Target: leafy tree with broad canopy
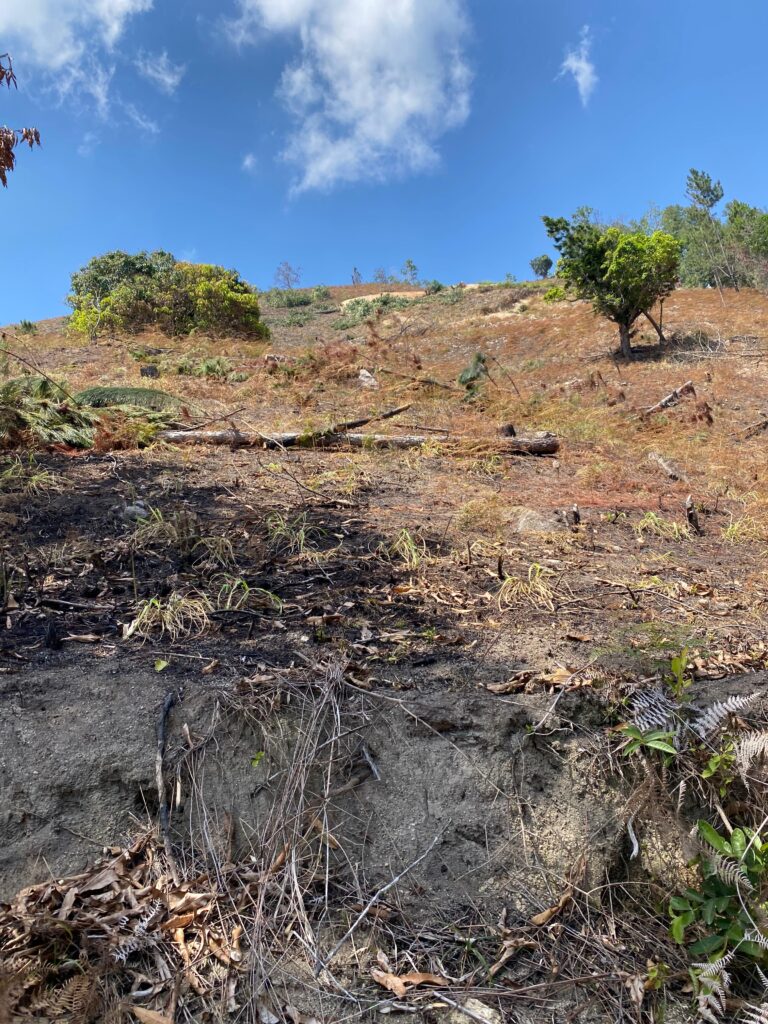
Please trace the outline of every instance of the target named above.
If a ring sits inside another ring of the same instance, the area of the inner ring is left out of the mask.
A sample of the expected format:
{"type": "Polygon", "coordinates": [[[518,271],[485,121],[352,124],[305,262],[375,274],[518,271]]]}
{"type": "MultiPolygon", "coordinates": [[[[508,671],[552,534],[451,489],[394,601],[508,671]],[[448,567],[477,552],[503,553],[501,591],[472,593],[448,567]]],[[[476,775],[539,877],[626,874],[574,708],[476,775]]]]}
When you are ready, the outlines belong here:
{"type": "Polygon", "coordinates": [[[544,254],[533,258],[530,262],[531,268],[536,276],[541,279],[545,279],[548,277],[553,265],[553,261],[549,255],[544,254]]]}
{"type": "Polygon", "coordinates": [[[590,209],[580,209],[571,219],[543,217],[546,231],[560,253],[556,274],[577,297],[590,300],[596,312],[617,324],[619,331],[621,354],[628,359],[632,358],[631,338],[636,320],[643,314],[661,332],[651,315],[653,306],[672,292],[678,280],[681,245],[675,238],[661,231],[651,233],[631,232],[620,226],[605,227],[595,222],[590,209]]]}

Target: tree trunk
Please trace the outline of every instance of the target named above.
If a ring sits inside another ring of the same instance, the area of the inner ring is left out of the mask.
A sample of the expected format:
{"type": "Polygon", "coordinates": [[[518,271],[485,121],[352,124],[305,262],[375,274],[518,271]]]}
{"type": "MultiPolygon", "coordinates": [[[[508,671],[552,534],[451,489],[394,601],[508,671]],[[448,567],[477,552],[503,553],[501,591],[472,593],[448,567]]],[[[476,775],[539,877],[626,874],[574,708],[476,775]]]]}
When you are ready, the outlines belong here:
{"type": "Polygon", "coordinates": [[[630,328],[628,324],[619,323],[619,327],[621,354],[625,359],[630,360],[632,359],[633,355],[630,336],[630,328]]]}

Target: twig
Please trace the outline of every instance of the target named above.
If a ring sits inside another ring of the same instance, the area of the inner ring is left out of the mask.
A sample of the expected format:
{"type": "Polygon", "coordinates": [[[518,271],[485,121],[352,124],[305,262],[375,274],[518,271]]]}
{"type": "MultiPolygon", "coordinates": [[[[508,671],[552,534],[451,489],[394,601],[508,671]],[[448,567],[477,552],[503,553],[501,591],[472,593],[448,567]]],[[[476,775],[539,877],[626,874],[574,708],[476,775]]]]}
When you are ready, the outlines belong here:
{"type": "Polygon", "coordinates": [[[366,916],[375,903],[387,892],[391,889],[406,875],[425,859],[436,845],[445,830],[435,836],[429,846],[399,874],[375,893],[327,957],[316,965],[315,972],[316,978],[329,965],[340,950],[366,916]]]}
{"type": "Polygon", "coordinates": [[[158,813],[160,830],[165,852],[174,882],[178,886],[180,882],[180,875],[170,840],[169,829],[169,811],[163,771],[163,762],[165,750],[167,722],[170,712],[176,701],[176,695],[170,691],[165,697],[156,730],[157,742],[155,771],[159,805],[158,813]]]}

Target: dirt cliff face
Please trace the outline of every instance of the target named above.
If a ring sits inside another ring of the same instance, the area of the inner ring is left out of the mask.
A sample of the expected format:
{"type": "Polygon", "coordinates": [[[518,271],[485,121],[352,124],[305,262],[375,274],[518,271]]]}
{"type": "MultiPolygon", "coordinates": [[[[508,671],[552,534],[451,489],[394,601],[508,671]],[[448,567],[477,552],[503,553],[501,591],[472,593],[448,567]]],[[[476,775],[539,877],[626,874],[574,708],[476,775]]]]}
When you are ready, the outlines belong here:
{"type": "Polygon", "coordinates": [[[0,602],[0,898],[14,905],[0,915],[3,966],[45,969],[6,1002],[56,1020],[75,972],[91,980],[92,1019],[126,1019],[130,1006],[203,1020],[223,1011],[296,1023],[409,1008],[427,1022],[451,1011],[494,1024],[503,1019],[613,1020],[682,999],[690,956],[669,938],[668,897],[702,880],[689,830],[701,818],[718,828],[760,825],[763,785],[758,757],[748,787],[736,767],[737,744],[763,726],[766,506],[762,419],[768,304],[760,295],[675,294],[664,309],[673,346],[663,352],[641,338],[637,363],[615,363],[610,332],[581,304],[546,305],[536,291],[498,288],[429,296],[346,327],[341,312],[311,311],[304,323],[274,310],[269,354],[231,342],[175,343],[116,338],[77,348],[52,325],[37,340],[42,367],[79,385],[137,384],[147,359],[200,423],[220,417],[246,431],[318,430],[408,404],[410,409],[375,429],[426,437],[417,449],[136,447],[123,421],[107,417],[88,453],[60,444],[7,452],[0,467],[0,602]],[[674,705],[673,720],[655,724],[677,751],[629,748],[636,693],[660,689],[674,705]],[[497,428],[512,423],[518,436],[549,429],[562,440],[555,458],[509,456],[497,428]],[[246,381],[184,376],[176,364],[222,350],[246,381]],[[756,700],[727,710],[712,736],[691,733],[694,711],[754,693],[756,700]],[[168,694],[174,695],[161,758],[156,733],[168,694]],[[690,379],[694,387],[655,413],[647,411],[690,379]],[[488,374],[457,383],[482,352],[488,374]],[[685,514],[689,494],[699,525],[685,514]]]}

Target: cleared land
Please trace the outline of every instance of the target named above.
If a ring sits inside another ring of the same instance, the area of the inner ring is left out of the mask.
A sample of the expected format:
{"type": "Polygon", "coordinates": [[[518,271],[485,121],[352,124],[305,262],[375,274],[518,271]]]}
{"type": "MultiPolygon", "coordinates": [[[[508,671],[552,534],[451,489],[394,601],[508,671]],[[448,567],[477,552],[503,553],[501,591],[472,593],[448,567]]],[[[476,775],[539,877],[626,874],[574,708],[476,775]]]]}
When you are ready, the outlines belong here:
{"type": "MultiPolygon", "coordinates": [[[[135,445],[135,434],[107,419],[94,450],[7,450],[0,461],[3,627],[0,637],[0,899],[41,882],[0,919],[6,967],[48,970],[1,997],[23,1017],[60,1019],[67,984],[88,1006],[82,1020],[344,1020],[407,1009],[423,1020],[632,1020],[661,1001],[685,1006],[688,954],[670,940],[664,907],[691,855],[684,836],[693,820],[716,813],[701,788],[663,797],[619,750],[630,694],[670,675],[670,659],[682,652],[699,706],[756,691],[747,724],[763,724],[768,586],[768,296],[677,291],[663,307],[669,344],[661,349],[649,324],[633,364],[616,362],[614,332],[582,303],[544,303],[540,286],[443,291],[359,320],[339,307],[355,290],[333,289],[330,301],[296,309],[263,309],[274,336],[262,344],[152,336],[76,341],[54,320],[23,336],[6,328],[8,346],[73,390],[102,385],[155,386],[180,397],[183,427],[312,433],[409,404],[403,415],[362,429],[432,438],[411,450],[135,445]],[[519,435],[549,430],[562,440],[555,458],[508,456],[499,429],[511,423],[519,435]],[[456,381],[479,351],[489,371],[471,395],[456,381]],[[165,831],[157,777],[158,723],[167,723],[161,788],[170,819],[165,831]],[[695,390],[657,413],[644,412],[690,380],[695,390]],[[665,963],[667,988],[647,985],[652,965],[665,963]],[[229,361],[212,374],[201,366],[219,356],[229,361]],[[104,846],[109,867],[90,868],[104,846]],[[699,530],[685,516],[689,494],[699,530]]],[[[736,788],[720,807],[727,818],[746,813],[736,788]]]]}

